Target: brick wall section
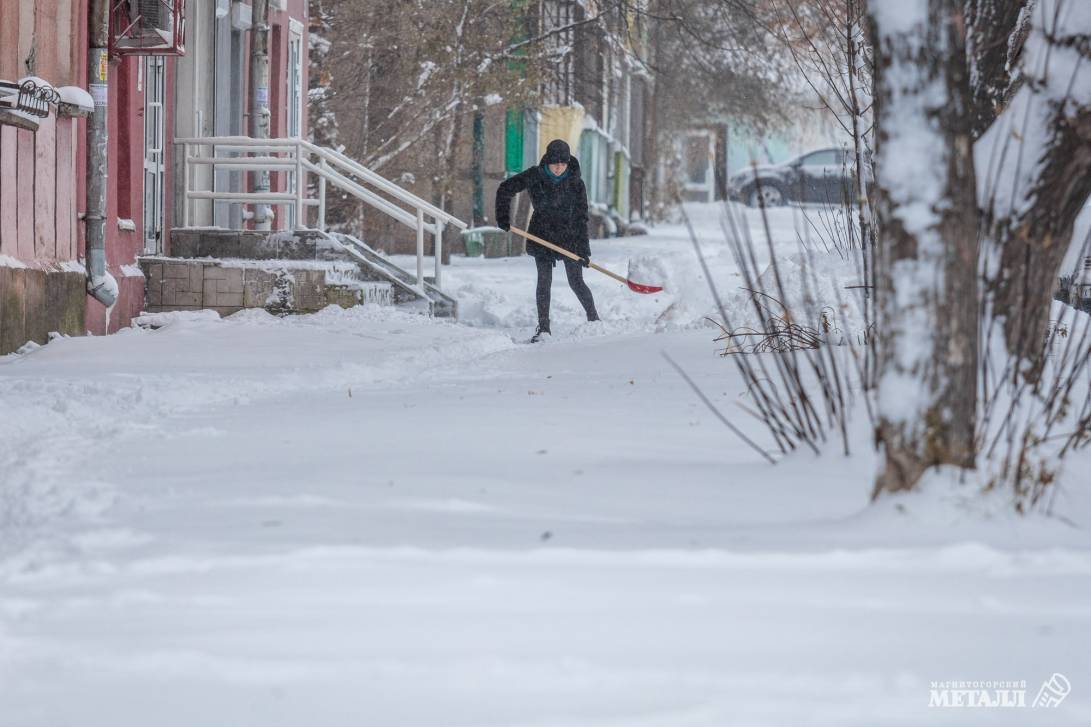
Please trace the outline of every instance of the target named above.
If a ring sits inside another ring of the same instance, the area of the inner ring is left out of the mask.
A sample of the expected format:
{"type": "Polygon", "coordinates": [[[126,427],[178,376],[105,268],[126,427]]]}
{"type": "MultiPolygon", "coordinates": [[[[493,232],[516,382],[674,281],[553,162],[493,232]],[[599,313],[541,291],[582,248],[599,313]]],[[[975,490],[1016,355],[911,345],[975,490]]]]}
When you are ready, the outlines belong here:
{"type": "Polygon", "coordinates": [[[225,309],[241,310],[244,306],[244,269],[236,268],[227,268],[214,265],[205,265],[203,272],[203,288],[204,306],[218,310],[225,309]]]}
{"type": "Polygon", "coordinates": [[[149,311],[163,308],[176,309],[200,309],[203,305],[203,266],[181,263],[159,263],[141,264],[146,280],[146,301],[149,311]]]}

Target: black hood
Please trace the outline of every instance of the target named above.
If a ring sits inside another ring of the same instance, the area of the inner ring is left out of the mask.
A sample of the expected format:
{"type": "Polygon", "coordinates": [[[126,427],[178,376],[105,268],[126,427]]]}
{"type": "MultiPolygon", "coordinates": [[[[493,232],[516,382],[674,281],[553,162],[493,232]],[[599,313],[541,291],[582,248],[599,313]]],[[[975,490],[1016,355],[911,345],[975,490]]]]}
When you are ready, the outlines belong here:
{"type": "MultiPolygon", "coordinates": [[[[568,161],[568,172],[573,177],[579,178],[581,174],[580,166],[577,157],[570,155],[568,161]]],[[[539,166],[545,171],[548,163],[548,153],[541,157],[539,166]]]]}

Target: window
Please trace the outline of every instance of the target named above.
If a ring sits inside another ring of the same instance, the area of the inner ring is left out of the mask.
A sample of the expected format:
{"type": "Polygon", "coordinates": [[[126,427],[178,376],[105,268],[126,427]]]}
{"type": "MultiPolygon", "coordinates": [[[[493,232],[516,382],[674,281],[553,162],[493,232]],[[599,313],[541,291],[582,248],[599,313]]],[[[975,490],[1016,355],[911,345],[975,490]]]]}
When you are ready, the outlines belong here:
{"type": "Polygon", "coordinates": [[[144,249],[147,254],[158,254],[162,249],[164,166],[164,87],[165,65],[163,56],[144,56],[142,70],[144,81],[144,189],[143,211],[144,249]]]}
{"type": "MultiPolygon", "coordinates": [[[[286,94],[287,136],[293,138],[300,137],[302,132],[302,111],[303,107],[302,92],[302,26],[295,19],[291,19],[288,47],[286,82],[286,94]]],[[[293,229],[305,225],[305,220],[296,220],[297,210],[296,205],[292,204],[287,206],[288,229],[293,229]]],[[[305,180],[297,179],[297,173],[293,172],[288,175],[290,192],[298,193],[298,186],[305,180]]]]}
{"type": "Polygon", "coordinates": [[[563,106],[573,105],[574,97],[575,74],[573,50],[575,42],[575,34],[572,25],[580,19],[580,9],[574,0],[544,0],[542,12],[542,29],[544,33],[563,28],[546,39],[547,48],[555,55],[556,66],[545,84],[545,98],[547,103],[563,106]]]}
{"type": "Polygon", "coordinates": [[[829,149],[812,153],[802,158],[802,164],[805,166],[838,166],[843,163],[843,159],[838,150],[829,149]]]}
{"type": "Polygon", "coordinates": [[[298,137],[301,133],[302,99],[302,60],[301,35],[293,28],[289,41],[287,77],[287,129],[289,137],[298,137]]]}

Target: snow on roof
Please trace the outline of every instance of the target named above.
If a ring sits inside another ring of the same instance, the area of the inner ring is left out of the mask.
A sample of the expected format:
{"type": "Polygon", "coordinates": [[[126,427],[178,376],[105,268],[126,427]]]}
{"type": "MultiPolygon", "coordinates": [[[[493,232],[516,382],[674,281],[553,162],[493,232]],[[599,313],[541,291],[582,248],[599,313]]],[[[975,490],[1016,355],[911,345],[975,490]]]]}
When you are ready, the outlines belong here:
{"type": "Polygon", "coordinates": [[[16,83],[21,86],[27,82],[30,81],[40,88],[45,88],[54,89],[53,85],[47,81],[37,76],[26,76],[19,79],[16,83]]]}
{"type": "Polygon", "coordinates": [[[69,104],[79,107],[82,111],[94,112],[94,102],[92,96],[85,90],[77,86],[65,86],[57,89],[62,103],[69,104]]]}

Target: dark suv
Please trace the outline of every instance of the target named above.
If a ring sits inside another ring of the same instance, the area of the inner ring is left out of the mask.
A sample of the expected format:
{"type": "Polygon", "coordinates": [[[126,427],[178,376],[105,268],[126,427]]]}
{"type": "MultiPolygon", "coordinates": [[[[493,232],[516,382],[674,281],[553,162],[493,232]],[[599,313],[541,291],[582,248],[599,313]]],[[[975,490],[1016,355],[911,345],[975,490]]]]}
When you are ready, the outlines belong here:
{"type": "Polygon", "coordinates": [[[755,207],[763,201],[765,206],[779,206],[792,203],[803,203],[837,205],[847,202],[853,203],[856,198],[855,155],[850,149],[828,148],[810,152],[779,164],[747,167],[728,178],[729,197],[755,207]]]}

